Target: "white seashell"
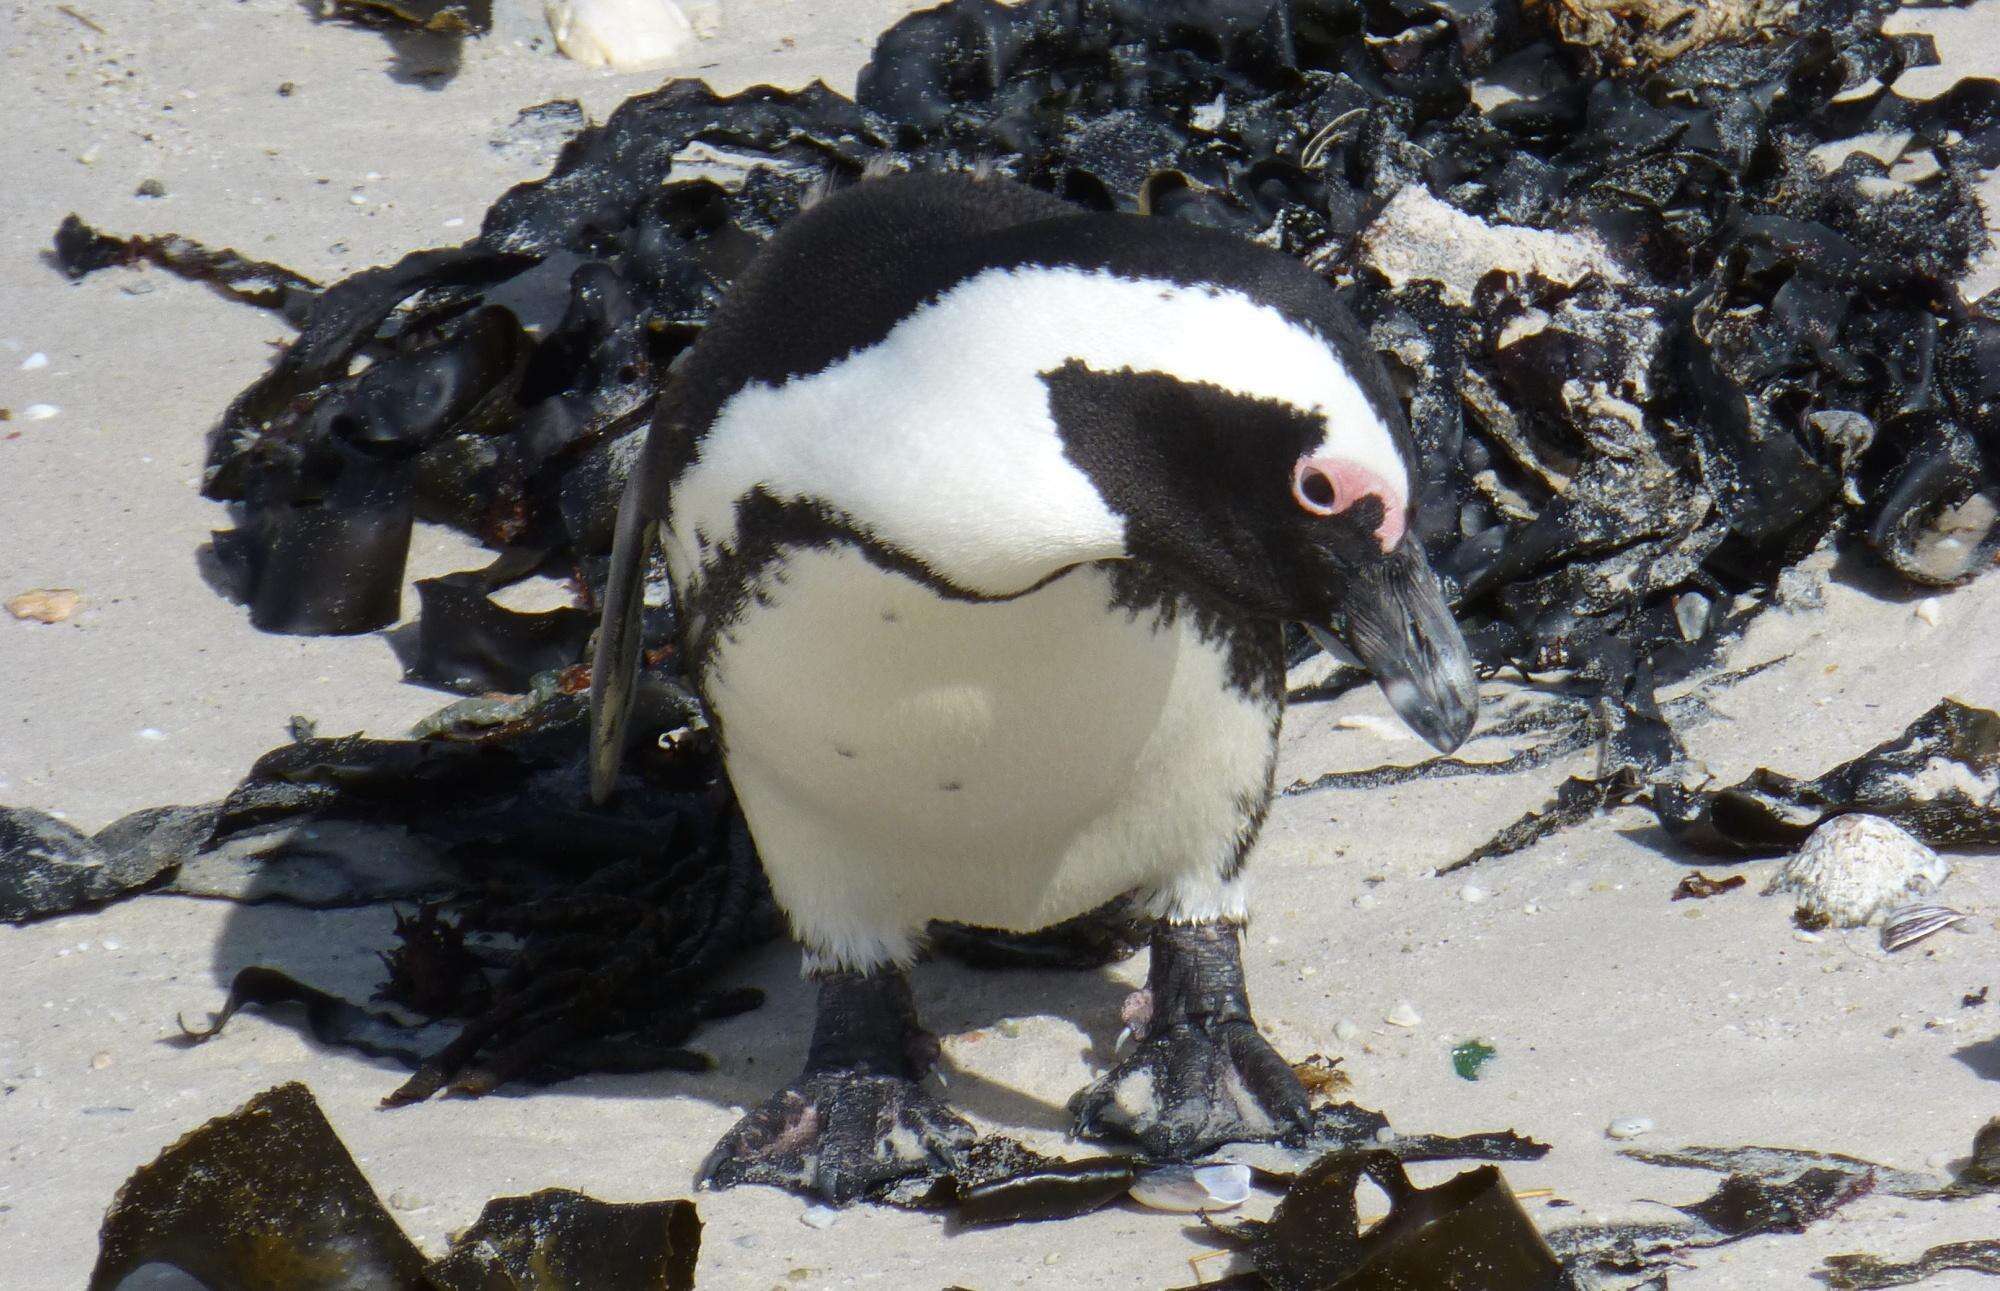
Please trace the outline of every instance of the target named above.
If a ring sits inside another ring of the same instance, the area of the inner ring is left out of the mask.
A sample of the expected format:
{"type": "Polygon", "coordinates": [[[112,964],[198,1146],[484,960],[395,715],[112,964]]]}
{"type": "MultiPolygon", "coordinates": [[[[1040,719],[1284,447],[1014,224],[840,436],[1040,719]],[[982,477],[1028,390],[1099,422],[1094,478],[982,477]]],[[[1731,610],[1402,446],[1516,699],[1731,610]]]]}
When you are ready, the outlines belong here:
{"type": "Polygon", "coordinates": [[[1766,894],[1787,890],[1798,894],[1797,910],[1804,916],[1824,918],[1841,927],[1861,926],[1933,890],[1950,876],[1950,867],[1932,850],[1899,825],[1880,817],[1858,813],[1839,816],[1820,825],[1766,887],[1766,894]]]}
{"type": "Polygon", "coordinates": [[[824,1230],[833,1226],[839,1218],[839,1211],[823,1204],[816,1204],[805,1209],[800,1215],[800,1221],[807,1226],[819,1230],[824,1230]]]}
{"type": "Polygon", "coordinates": [[[579,62],[624,71],[640,70],[669,62],[694,36],[693,26],[674,0],[545,0],[545,17],[562,53],[579,62]]]}
{"type": "Polygon", "coordinates": [[[27,371],[37,370],[48,366],[50,361],[46,354],[38,351],[28,356],[20,365],[20,370],[27,371]]]}
{"type": "Polygon", "coordinates": [[[1936,597],[1927,597],[1918,602],[1913,612],[1915,618],[1931,626],[1937,626],[1941,619],[1941,600],[1936,597]]]}
{"type": "Polygon", "coordinates": [[[1185,1213],[1231,1209],[1242,1204],[1250,1195],[1251,1171],[1247,1165],[1230,1163],[1203,1165],[1170,1165],[1144,1171],[1129,1190],[1129,1195],[1141,1204],[1157,1210],[1185,1213]]]}
{"type": "Polygon", "coordinates": [[[55,417],[60,411],[58,406],[46,403],[37,403],[26,406],[22,411],[22,418],[26,421],[36,421],[45,420],[55,417]]]}
{"type": "Polygon", "coordinates": [[[1423,1018],[1411,1003],[1404,1001],[1396,1004],[1384,1017],[1384,1021],[1391,1025],[1407,1028],[1413,1028],[1421,1024],[1423,1018]]]}
{"type": "Polygon", "coordinates": [[[1630,1140],[1651,1132],[1656,1127],[1651,1119],[1641,1116],[1629,1115],[1615,1118],[1608,1124],[1605,1132],[1608,1137],[1619,1140],[1630,1140]]]}
{"type": "Polygon", "coordinates": [[[1885,919],[1879,936],[1884,951],[1892,952],[1902,949],[1967,919],[1967,914],[1942,905],[1930,904],[1913,904],[1894,910],[1885,919]]]}

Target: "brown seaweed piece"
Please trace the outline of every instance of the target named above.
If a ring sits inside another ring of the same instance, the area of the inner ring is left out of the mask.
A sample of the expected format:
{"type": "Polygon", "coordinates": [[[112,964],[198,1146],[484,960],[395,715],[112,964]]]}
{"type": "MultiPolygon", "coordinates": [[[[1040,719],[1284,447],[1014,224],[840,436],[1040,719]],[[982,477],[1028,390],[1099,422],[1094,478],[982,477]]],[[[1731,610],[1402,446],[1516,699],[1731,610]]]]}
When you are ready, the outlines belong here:
{"type": "Polygon", "coordinates": [[[1898,1262],[1863,1253],[1828,1256],[1820,1276],[1826,1285],[1839,1291],[1870,1291],[1922,1282],[1952,1269],[2000,1275],[2000,1238],[1941,1244],[1925,1250],[1914,1261],[1898,1262]]]}
{"type": "Polygon", "coordinates": [[[1694,870],[1678,882],[1670,895],[1670,900],[1675,901],[1687,899],[1707,899],[1744,887],[1748,879],[1742,875],[1734,875],[1719,879],[1694,870]]]}
{"type": "Polygon", "coordinates": [[[388,1213],[305,1086],[294,1081],[260,1093],[243,1106],[183,1136],[125,1181],[105,1217],[89,1291],[113,1291],[138,1269],[172,1267],[219,1291],[530,1291],[587,1287],[609,1291],[692,1291],[702,1227],[692,1202],[681,1200],[613,1205],[564,1188],[491,1200],[445,1256],[429,1264],[388,1213]]]}
{"type": "Polygon", "coordinates": [[[216,1118],[178,1140],[124,1183],[105,1218],[89,1291],[110,1291],[136,1269],[151,1263],[173,1265],[212,1287],[240,1291],[341,1291],[362,1286],[390,1291],[421,1291],[425,1259],[391,1218],[307,1090],[297,1082],[260,1093],[233,1113],[216,1118]]]}
{"type": "Polygon", "coordinates": [[[255,260],[227,248],[212,249],[175,234],[117,237],[99,233],[73,213],[65,217],[55,234],[54,252],[57,265],[72,281],[108,267],[151,262],[183,278],[203,282],[236,299],[258,307],[275,310],[294,323],[301,324],[322,292],[321,285],[278,264],[255,260]]]}
{"type": "Polygon", "coordinates": [[[1495,1166],[1481,1166],[1427,1190],[1415,1187],[1393,1153],[1375,1152],[1327,1154],[1293,1181],[1268,1222],[1245,1221],[1218,1231],[1253,1261],[1256,1271],[1223,1284],[1286,1291],[1391,1291],[1420,1287],[1432,1291],[1483,1291],[1504,1286],[1509,1291],[1573,1291],[1576,1285],[1529,1221],[1495,1166]],[[1390,1197],[1390,1215],[1364,1232],[1360,1229],[1356,1188],[1366,1177],[1390,1197]]]}
{"type": "Polygon", "coordinates": [[[1855,811],[1892,819],[1932,845],[2000,844],[2000,714],[1945,698],[1910,724],[1901,735],[1811,780],[1799,780],[1761,767],[1734,786],[1689,791],[1667,783],[1656,787],[1652,802],[1663,824],[1681,843],[1702,851],[1730,855],[1768,855],[1796,848],[1823,820],[1855,811]]]}
{"type": "Polygon", "coordinates": [[[456,1238],[447,1254],[424,1270],[425,1285],[440,1291],[549,1291],[586,1287],[593,1291],[692,1291],[702,1226],[693,1203],[685,1200],[619,1204],[603,1202],[569,1189],[550,1188],[525,1196],[489,1200],[475,1223],[456,1238]]]}

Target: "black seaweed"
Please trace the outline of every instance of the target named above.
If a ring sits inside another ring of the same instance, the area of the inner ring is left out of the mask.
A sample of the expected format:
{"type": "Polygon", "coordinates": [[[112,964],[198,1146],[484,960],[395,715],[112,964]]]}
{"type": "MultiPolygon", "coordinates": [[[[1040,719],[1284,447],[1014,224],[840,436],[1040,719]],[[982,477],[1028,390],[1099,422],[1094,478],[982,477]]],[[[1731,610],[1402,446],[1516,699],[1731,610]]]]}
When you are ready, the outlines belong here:
{"type": "Polygon", "coordinates": [[[1943,1244],[1927,1249],[1913,1261],[1895,1262],[1867,1254],[1844,1254],[1827,1257],[1821,1276],[1826,1285],[1839,1291],[1864,1291],[1919,1283],[1948,1270],[1963,1270],[2000,1275],[2000,1238],[1943,1244]]]}
{"type": "Polygon", "coordinates": [[[611,1205],[563,1188],[492,1200],[442,1259],[427,1261],[387,1212],[303,1084],[274,1087],[184,1136],[131,1176],[119,1191],[104,1220],[90,1291],[110,1291],[146,1265],[171,1265],[211,1287],[242,1291],[526,1291],[553,1286],[604,1288],[608,1291],[690,1291],[702,1225],[688,1200],[611,1205]]]}
{"type": "Polygon", "coordinates": [[[1375,1151],[1329,1153],[1294,1179],[1268,1222],[1244,1221],[1220,1230],[1230,1243],[1247,1253],[1256,1271],[1221,1284],[1281,1291],[1383,1291],[1419,1287],[1448,1291],[1501,1287],[1523,1291],[1574,1291],[1576,1284],[1541,1238],[1494,1166],[1482,1166],[1427,1190],[1413,1186],[1395,1154],[1375,1151]],[[1356,1188],[1367,1177],[1390,1196],[1390,1215],[1364,1232],[1360,1228],[1356,1188]]]}

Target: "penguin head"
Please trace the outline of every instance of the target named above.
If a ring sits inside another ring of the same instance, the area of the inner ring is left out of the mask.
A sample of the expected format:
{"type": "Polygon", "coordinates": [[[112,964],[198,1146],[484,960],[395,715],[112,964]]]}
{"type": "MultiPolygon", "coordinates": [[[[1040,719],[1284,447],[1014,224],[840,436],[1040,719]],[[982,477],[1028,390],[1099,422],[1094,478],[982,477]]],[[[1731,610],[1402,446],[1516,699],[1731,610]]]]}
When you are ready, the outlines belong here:
{"type": "Polygon", "coordinates": [[[1476,716],[1477,688],[1469,653],[1411,523],[1418,458],[1383,362],[1327,284],[1293,258],[1233,238],[1151,221],[1117,224],[1103,216],[1086,242],[1124,235],[1122,261],[1097,270],[1098,319],[1117,319],[1122,338],[1091,331],[1093,312],[1081,310],[1074,355],[1040,373],[1063,451],[1123,526],[1123,554],[1165,579],[1250,617],[1301,622],[1337,656],[1371,670],[1398,713],[1431,744],[1448,752],[1464,740],[1476,716]]]}

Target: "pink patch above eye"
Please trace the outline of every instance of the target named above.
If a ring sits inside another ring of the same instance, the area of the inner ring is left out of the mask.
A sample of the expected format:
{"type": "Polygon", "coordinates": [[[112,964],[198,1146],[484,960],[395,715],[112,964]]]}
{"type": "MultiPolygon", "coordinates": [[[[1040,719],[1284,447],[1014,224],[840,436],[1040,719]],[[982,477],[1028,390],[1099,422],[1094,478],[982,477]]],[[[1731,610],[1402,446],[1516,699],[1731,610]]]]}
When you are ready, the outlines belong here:
{"type": "Polygon", "coordinates": [[[1373,534],[1383,552],[1393,551],[1404,535],[1406,502],[1400,491],[1369,469],[1347,460],[1328,457],[1301,458],[1294,469],[1293,490],[1296,503],[1312,514],[1324,516],[1340,515],[1366,499],[1373,498],[1381,505],[1382,517],[1373,534]]]}

